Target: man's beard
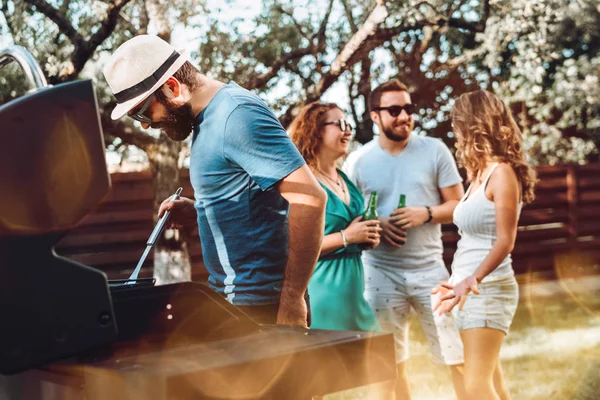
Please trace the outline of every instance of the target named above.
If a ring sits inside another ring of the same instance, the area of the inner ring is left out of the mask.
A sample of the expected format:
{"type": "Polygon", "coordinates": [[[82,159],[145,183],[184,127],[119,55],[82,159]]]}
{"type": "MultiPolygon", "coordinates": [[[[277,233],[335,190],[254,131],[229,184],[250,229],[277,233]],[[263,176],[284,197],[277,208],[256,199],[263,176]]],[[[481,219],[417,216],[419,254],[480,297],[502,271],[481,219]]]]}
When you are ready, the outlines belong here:
{"type": "Polygon", "coordinates": [[[172,103],[167,98],[166,101],[160,101],[165,107],[167,112],[165,117],[159,122],[151,125],[152,128],[163,130],[172,140],[179,141],[183,141],[189,136],[193,129],[198,124],[190,103],[186,103],[180,106],[177,106],[172,103]]]}
{"type": "Polygon", "coordinates": [[[387,138],[392,141],[397,142],[401,142],[406,140],[409,136],[414,126],[414,124],[410,121],[405,124],[408,129],[401,131],[396,131],[395,128],[403,124],[394,124],[392,123],[388,125],[382,127],[382,131],[387,138]]]}

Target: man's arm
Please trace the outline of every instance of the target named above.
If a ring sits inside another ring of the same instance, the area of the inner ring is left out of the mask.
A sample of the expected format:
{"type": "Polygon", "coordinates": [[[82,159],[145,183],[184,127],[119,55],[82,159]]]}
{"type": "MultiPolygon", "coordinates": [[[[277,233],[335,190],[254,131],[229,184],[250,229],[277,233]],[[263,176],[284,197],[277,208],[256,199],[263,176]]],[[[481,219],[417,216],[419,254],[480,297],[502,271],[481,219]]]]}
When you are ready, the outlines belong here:
{"type": "MultiPolygon", "coordinates": [[[[459,183],[448,187],[440,188],[440,192],[442,197],[443,203],[439,205],[430,207],[432,216],[431,223],[451,223],[453,212],[464,193],[463,185],[459,183]]],[[[429,212],[425,206],[418,206],[414,207],[406,207],[394,210],[391,214],[389,219],[394,225],[403,229],[413,228],[424,224],[429,218],[429,212]]]]}
{"type": "MultiPolygon", "coordinates": [[[[438,144],[437,173],[437,179],[439,186],[444,186],[439,188],[442,199],[442,204],[432,207],[432,223],[452,223],[454,210],[464,194],[464,190],[461,178],[457,168],[456,163],[449,149],[440,139],[434,141],[438,144]]],[[[427,218],[429,218],[429,214],[427,211],[427,218]]]]}
{"type": "Polygon", "coordinates": [[[464,189],[462,183],[459,183],[454,185],[440,189],[440,191],[443,201],[440,205],[431,207],[433,217],[431,223],[452,223],[454,210],[464,194],[464,189]]]}
{"type": "Polygon", "coordinates": [[[277,320],[278,324],[294,325],[307,327],[307,308],[304,297],[309,281],[317,261],[323,240],[325,208],[327,197],[326,193],[320,186],[307,165],[303,165],[278,183],[277,188],[280,193],[289,203],[290,207],[288,220],[289,228],[289,253],[282,290],[277,320]]]}

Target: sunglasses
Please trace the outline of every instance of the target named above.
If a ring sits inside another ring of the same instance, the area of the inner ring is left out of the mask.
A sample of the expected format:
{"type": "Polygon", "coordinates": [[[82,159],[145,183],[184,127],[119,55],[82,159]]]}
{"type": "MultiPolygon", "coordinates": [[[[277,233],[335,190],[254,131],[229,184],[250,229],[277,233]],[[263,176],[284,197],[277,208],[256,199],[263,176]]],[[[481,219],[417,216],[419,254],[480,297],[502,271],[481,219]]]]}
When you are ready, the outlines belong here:
{"type": "Polygon", "coordinates": [[[324,123],[324,125],[334,125],[339,126],[342,132],[346,132],[347,131],[352,132],[353,128],[351,124],[346,121],[347,120],[339,119],[341,120],[337,120],[329,122],[324,123]]]}
{"type": "Polygon", "coordinates": [[[137,111],[128,113],[129,117],[140,122],[145,123],[151,124],[153,122],[152,121],[149,117],[144,114],[148,108],[154,97],[154,93],[148,97],[142,105],[137,111]]]}
{"type": "Polygon", "coordinates": [[[403,110],[407,113],[406,114],[410,116],[416,112],[416,105],[411,103],[410,103],[403,106],[393,105],[395,106],[382,107],[378,107],[374,109],[374,111],[378,111],[385,110],[393,117],[397,117],[403,110]]]}

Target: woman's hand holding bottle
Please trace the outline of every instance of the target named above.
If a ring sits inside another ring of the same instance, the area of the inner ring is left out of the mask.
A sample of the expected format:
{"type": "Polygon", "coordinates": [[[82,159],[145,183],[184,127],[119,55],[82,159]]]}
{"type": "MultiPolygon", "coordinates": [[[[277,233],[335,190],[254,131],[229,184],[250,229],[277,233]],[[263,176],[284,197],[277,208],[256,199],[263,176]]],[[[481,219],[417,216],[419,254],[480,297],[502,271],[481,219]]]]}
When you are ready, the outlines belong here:
{"type": "Polygon", "coordinates": [[[380,221],[374,220],[360,221],[364,217],[360,216],[352,221],[344,230],[348,244],[366,244],[365,249],[371,249],[375,247],[379,244],[381,236],[380,233],[382,230],[380,226],[380,221]]]}

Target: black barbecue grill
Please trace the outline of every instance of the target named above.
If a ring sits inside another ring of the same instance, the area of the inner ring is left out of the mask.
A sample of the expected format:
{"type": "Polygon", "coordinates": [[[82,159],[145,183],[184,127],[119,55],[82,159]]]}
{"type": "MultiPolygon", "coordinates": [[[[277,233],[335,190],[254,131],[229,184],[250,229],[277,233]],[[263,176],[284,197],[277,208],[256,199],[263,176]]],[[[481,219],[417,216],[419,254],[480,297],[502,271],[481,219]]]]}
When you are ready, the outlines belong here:
{"type": "Polygon", "coordinates": [[[23,49],[16,46],[0,52],[0,67],[13,60],[18,61],[37,90],[0,107],[0,124],[3,144],[0,149],[0,308],[2,312],[0,334],[0,398],[19,399],[103,399],[300,399],[395,378],[393,339],[390,334],[311,330],[289,327],[260,325],[203,284],[190,282],[157,286],[151,278],[109,282],[103,272],[56,255],[53,247],[79,220],[94,208],[110,188],[97,103],[92,82],[88,80],[48,87],[35,60],[23,49]]]}

